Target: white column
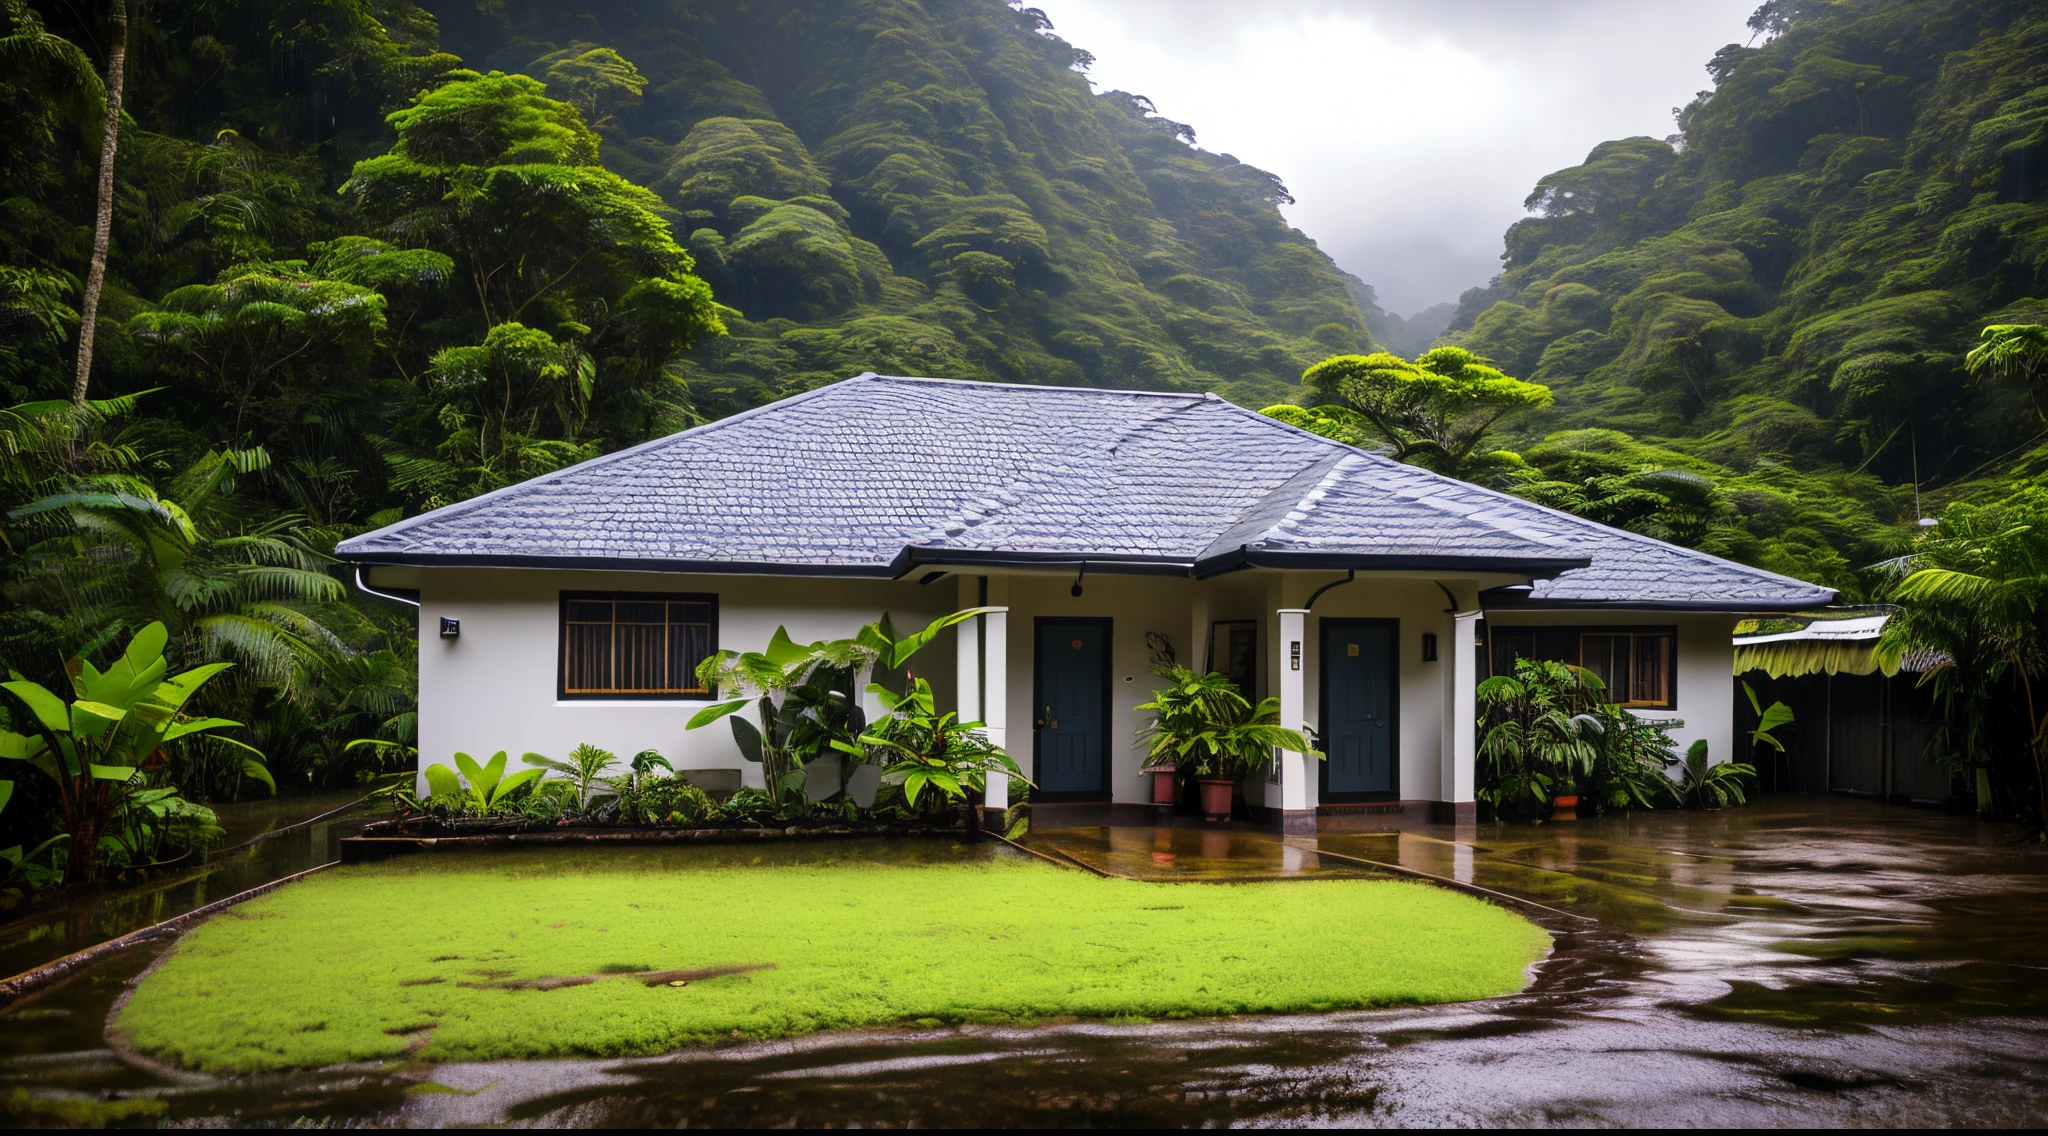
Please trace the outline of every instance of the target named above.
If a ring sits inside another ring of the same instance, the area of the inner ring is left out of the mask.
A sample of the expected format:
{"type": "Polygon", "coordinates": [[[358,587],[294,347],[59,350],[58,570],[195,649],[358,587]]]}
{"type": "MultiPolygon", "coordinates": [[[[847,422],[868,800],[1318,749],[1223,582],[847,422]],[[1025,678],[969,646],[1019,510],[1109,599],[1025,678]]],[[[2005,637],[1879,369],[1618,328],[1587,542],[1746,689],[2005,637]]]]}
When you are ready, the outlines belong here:
{"type": "Polygon", "coordinates": [[[1440,800],[1454,804],[1460,821],[1465,821],[1475,799],[1477,723],[1476,699],[1477,667],[1475,648],[1480,610],[1453,613],[1445,660],[1448,687],[1440,800]]]}
{"type": "MultiPolygon", "coordinates": [[[[1278,639],[1278,656],[1275,666],[1277,692],[1280,700],[1280,726],[1298,729],[1305,724],[1305,680],[1310,662],[1309,645],[1305,639],[1307,609],[1279,609],[1277,613],[1278,639]]],[[[1304,814],[1313,807],[1310,786],[1313,758],[1280,749],[1276,755],[1280,772],[1280,808],[1287,814],[1304,814]]],[[[1283,832],[1291,828],[1283,819],[1283,832]]]]}
{"type": "MultiPolygon", "coordinates": [[[[982,620],[978,617],[956,624],[956,702],[959,721],[977,721],[982,719],[983,709],[981,704],[982,666],[979,633],[982,620]]],[[[981,577],[961,576],[958,580],[958,611],[980,606],[981,577]]]]}
{"type": "MultiPolygon", "coordinates": [[[[1007,606],[995,606],[986,614],[969,622],[982,624],[981,677],[987,696],[980,712],[986,734],[995,745],[1007,753],[1007,657],[1007,606]]],[[[995,810],[1006,809],[1010,802],[1007,774],[993,773],[988,776],[984,797],[985,808],[995,810]]]]}

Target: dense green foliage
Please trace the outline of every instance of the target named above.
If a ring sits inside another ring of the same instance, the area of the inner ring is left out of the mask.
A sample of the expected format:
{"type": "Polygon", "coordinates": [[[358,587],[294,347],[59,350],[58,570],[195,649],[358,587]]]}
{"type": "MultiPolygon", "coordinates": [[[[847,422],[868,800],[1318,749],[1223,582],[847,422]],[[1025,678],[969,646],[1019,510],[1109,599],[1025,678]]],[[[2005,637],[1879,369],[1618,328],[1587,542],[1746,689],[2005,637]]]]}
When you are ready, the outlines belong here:
{"type": "Polygon", "coordinates": [[[1324,1010],[1473,999],[1515,992],[1551,944],[1547,933],[1501,907],[1423,884],[1369,880],[1301,880],[1221,886],[1113,880],[957,844],[898,842],[817,849],[659,849],[513,852],[484,859],[437,856],[336,870],[250,902],[182,938],[170,959],[142,982],[112,1025],[130,1045],[180,1064],[225,1074],[394,1058],[415,1051],[423,1061],[656,1054],[689,1043],[888,1024],[1023,1023],[1049,1018],[1133,1019],[1324,1010]]]}
{"type": "MultiPolygon", "coordinates": [[[[651,4],[416,4],[401,0],[215,0],[132,7],[111,234],[87,406],[68,410],[102,141],[110,34],[106,6],[0,1],[0,219],[0,457],[1,663],[50,684],[71,650],[97,658],[148,621],[165,622],[174,664],[239,663],[200,697],[209,711],[246,723],[285,785],[330,784],[406,758],[411,725],[410,613],[354,594],[326,552],[351,533],[862,370],[1287,395],[1303,367],[1323,354],[1372,347],[1350,281],[1278,214],[1287,192],[1273,176],[1191,146],[1193,133],[1127,93],[1092,94],[1081,54],[1052,35],[1041,16],[990,0],[810,7],[721,0],[651,4]]],[[[195,762],[202,799],[240,791],[238,764],[195,762]]],[[[25,789],[0,826],[26,825],[54,804],[25,789]]]]}
{"type": "Polygon", "coordinates": [[[1286,397],[1305,366],[1328,352],[1371,345],[1346,277],[1275,209],[1287,191],[1271,174],[1192,147],[1193,129],[1155,115],[1146,99],[1122,92],[1090,93],[1083,54],[1056,37],[1041,15],[988,0],[835,4],[697,2],[556,4],[517,0],[502,5],[428,4],[440,14],[443,44],[477,66],[538,75],[556,92],[559,61],[617,53],[610,78],[589,80],[610,93],[606,119],[596,122],[608,166],[659,193],[720,300],[745,315],[726,317],[731,336],[704,342],[686,368],[697,407],[714,416],[864,370],[1077,385],[1221,390],[1256,405],[1286,397]]]}
{"type": "Polygon", "coordinates": [[[1974,781],[1979,811],[2026,819],[2036,831],[2048,823],[2048,495],[2037,484],[1986,507],[1960,502],[1948,506],[1936,527],[1893,570],[1904,575],[1886,594],[1902,608],[1887,624],[1878,648],[1879,658],[1891,667],[1916,652],[1932,662],[1923,680],[1931,686],[1946,719],[1929,755],[1974,781]]]}
{"type": "MultiPolygon", "coordinates": [[[[1475,691],[1480,712],[1476,798],[1499,819],[1541,820],[1552,813],[1552,801],[1559,796],[1583,796],[1599,811],[1610,812],[1694,802],[1680,794],[1666,770],[1679,763],[1669,731],[1683,726],[1683,721],[1641,718],[1607,699],[1605,683],[1592,671],[1553,660],[1517,659],[1513,673],[1491,676],[1475,691]]],[[[1744,765],[1734,772],[1752,772],[1744,765]]]]}
{"type": "Polygon", "coordinates": [[[2042,435],[2026,383],[1988,369],[1973,379],[1963,360],[1985,325],[2042,322],[2048,290],[2048,9],[2018,0],[1771,0],[1751,20],[1759,39],[1722,49],[1707,65],[1715,85],[1679,112],[1680,135],[1602,142],[1583,164],[1543,177],[1526,203],[1535,215],[1508,230],[1502,276],[1463,297],[1450,337],[1514,375],[1551,387],[1556,407],[1523,423],[1519,445],[1539,500],[1611,510],[1636,474],[1678,471],[1714,483],[1713,499],[1683,504],[1697,519],[1650,522],[1663,536],[1691,527],[1690,544],[1863,593],[1873,582],[1853,571],[1902,550],[1912,529],[1915,481],[1966,494],[1986,468],[2000,472],[2042,435]]]}

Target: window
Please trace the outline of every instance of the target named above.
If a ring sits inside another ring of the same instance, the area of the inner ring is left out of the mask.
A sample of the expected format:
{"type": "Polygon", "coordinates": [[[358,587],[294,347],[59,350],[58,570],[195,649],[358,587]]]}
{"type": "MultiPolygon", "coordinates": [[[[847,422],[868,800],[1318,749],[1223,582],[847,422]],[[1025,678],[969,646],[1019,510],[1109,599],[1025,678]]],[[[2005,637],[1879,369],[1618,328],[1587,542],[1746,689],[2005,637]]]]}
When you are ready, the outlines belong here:
{"type": "Polygon", "coordinates": [[[1583,632],[1580,636],[1580,665],[1598,675],[1606,685],[1609,699],[1630,707],[1663,708],[1673,705],[1673,668],[1676,636],[1669,632],[1583,632]]]}
{"type": "Polygon", "coordinates": [[[1256,684],[1258,673],[1258,641],[1256,621],[1219,621],[1213,624],[1207,669],[1226,674],[1248,700],[1257,701],[1256,684]]]}
{"type": "Polygon", "coordinates": [[[562,592],[559,694],[564,699],[595,698],[667,699],[711,696],[713,692],[699,682],[694,673],[699,663],[716,650],[716,596],[695,594],[562,592]]]}
{"type": "Polygon", "coordinates": [[[1516,659],[1559,661],[1583,667],[1599,676],[1607,688],[1606,698],[1622,705],[1639,708],[1672,709],[1676,707],[1675,653],[1676,631],[1673,627],[1492,626],[1487,629],[1487,663],[1490,675],[1511,675],[1516,659]]]}

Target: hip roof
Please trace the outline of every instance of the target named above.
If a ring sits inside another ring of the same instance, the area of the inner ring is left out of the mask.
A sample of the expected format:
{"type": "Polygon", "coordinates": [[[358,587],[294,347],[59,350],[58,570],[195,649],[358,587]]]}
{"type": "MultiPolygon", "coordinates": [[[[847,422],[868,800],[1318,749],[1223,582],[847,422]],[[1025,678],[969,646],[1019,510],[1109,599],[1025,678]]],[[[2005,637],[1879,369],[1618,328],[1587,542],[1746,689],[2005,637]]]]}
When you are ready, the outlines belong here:
{"type": "Polygon", "coordinates": [[[356,563],[513,566],[894,577],[921,565],[1086,565],[1088,570],[1210,575],[1246,566],[1502,572],[1537,581],[1516,602],[1787,608],[1827,603],[1833,591],[1571,516],[1337,443],[1207,395],[1008,385],[866,374],[411,518],[341,543],[336,555],[356,563]]]}

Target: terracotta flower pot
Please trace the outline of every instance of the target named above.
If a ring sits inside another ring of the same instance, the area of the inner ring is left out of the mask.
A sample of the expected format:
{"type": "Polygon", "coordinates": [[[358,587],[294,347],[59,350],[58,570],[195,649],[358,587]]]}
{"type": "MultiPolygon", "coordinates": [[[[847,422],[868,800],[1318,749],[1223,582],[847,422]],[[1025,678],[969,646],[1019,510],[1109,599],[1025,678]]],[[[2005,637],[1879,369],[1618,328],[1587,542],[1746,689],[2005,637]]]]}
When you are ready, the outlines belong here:
{"type": "Polygon", "coordinates": [[[1152,804],[1171,805],[1175,802],[1176,778],[1176,771],[1170,768],[1152,771],[1153,783],[1152,804]]]}
{"type": "Polygon", "coordinates": [[[1235,782],[1229,779],[1203,778],[1198,781],[1203,811],[1211,819],[1227,819],[1232,811],[1232,799],[1235,782]]]}
{"type": "Polygon", "coordinates": [[[1576,820],[1580,800],[1579,795],[1557,795],[1552,799],[1553,810],[1551,818],[1553,821],[1570,820],[1576,820]]]}

